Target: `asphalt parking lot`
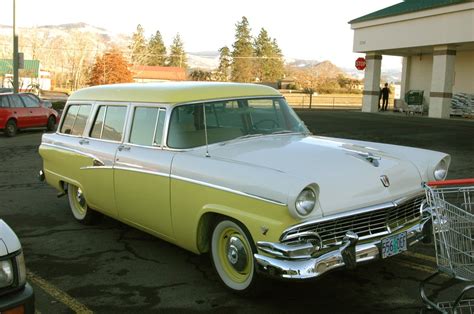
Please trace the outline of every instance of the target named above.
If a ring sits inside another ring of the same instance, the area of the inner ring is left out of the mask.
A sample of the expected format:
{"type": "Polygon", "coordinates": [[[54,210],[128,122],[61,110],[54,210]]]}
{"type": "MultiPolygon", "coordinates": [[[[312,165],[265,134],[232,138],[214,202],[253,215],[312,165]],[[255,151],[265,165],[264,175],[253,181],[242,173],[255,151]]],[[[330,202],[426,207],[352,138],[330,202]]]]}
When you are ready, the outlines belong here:
{"type": "MultiPolygon", "coordinates": [[[[21,132],[14,138],[0,137],[0,216],[16,231],[24,248],[29,280],[35,289],[37,311],[43,313],[67,313],[76,312],[123,313],[161,312],[180,313],[208,312],[221,313],[301,313],[305,312],[340,313],[372,313],[384,311],[390,313],[418,313],[422,306],[418,290],[419,282],[436,269],[431,246],[419,244],[414,251],[379,262],[361,266],[354,270],[334,272],[316,281],[302,284],[268,281],[262,295],[256,298],[242,298],[228,292],[220,285],[207,255],[198,256],[111,219],[104,219],[101,224],[94,226],[83,226],[74,221],[68,207],[67,198],[56,198],[56,191],[44,183],[37,181],[36,175],[42,164],[37,151],[43,130],[21,132]]],[[[453,155],[449,178],[474,177],[474,120],[442,120],[393,114],[370,114],[346,111],[300,111],[299,114],[314,133],[319,135],[357,139],[420,147],[446,152],[453,155]]],[[[450,299],[454,295],[451,291],[440,296],[450,299]]]]}

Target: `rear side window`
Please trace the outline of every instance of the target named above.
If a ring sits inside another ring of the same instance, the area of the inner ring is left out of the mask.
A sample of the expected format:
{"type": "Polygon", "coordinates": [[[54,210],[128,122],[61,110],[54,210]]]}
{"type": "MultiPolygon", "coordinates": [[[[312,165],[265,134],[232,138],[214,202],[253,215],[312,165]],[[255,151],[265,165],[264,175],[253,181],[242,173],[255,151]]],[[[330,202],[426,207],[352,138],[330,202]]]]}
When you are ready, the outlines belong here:
{"type": "Polygon", "coordinates": [[[18,95],[13,95],[8,97],[10,102],[10,106],[14,108],[21,108],[25,106],[18,95]]]}
{"type": "Polygon", "coordinates": [[[129,142],[133,144],[143,145],[150,146],[161,146],[165,114],[165,110],[160,110],[159,108],[145,107],[138,107],[135,109],[129,142]]]}
{"type": "Polygon", "coordinates": [[[127,107],[123,106],[100,106],[95,119],[90,135],[91,137],[96,138],[107,140],[116,141],[121,141],[122,139],[127,109],[127,107]]]}
{"type": "Polygon", "coordinates": [[[79,136],[83,134],[86,124],[88,118],[91,110],[91,105],[70,105],[67,110],[60,132],[66,134],[76,135],[79,136]]]}
{"type": "Polygon", "coordinates": [[[10,106],[8,100],[8,98],[6,97],[0,97],[0,108],[9,108],[10,106]]]}

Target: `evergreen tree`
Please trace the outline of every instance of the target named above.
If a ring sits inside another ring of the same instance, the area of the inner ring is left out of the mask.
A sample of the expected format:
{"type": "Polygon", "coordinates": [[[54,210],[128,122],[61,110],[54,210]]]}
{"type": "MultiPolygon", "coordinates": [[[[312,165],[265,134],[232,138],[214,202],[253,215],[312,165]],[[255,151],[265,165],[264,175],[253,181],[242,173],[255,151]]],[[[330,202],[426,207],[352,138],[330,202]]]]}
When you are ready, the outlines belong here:
{"type": "Polygon", "coordinates": [[[282,78],[284,73],[284,66],[282,54],[280,49],[275,39],[272,40],[269,36],[267,31],[263,28],[262,28],[259,34],[254,43],[255,54],[257,58],[255,62],[255,75],[260,81],[271,82],[277,81],[277,80],[282,78]]]}
{"type": "Polygon", "coordinates": [[[132,74],[128,68],[127,62],[125,60],[121,52],[117,48],[113,48],[106,52],[101,56],[98,56],[91,70],[88,85],[98,85],[118,83],[132,82],[133,80],[132,74]]]}
{"type": "Polygon", "coordinates": [[[148,43],[147,50],[148,50],[147,59],[147,65],[154,66],[164,66],[166,63],[166,46],[165,46],[160,32],[157,30],[154,36],[153,34],[148,43]]]}
{"type": "Polygon", "coordinates": [[[170,53],[170,55],[168,61],[168,66],[172,66],[176,67],[187,68],[187,63],[186,54],[184,49],[184,45],[179,34],[179,32],[174,39],[172,44],[169,49],[170,53]]]}
{"type": "Polygon", "coordinates": [[[253,62],[254,52],[252,44],[252,38],[250,34],[251,29],[250,29],[248,21],[246,17],[242,17],[242,20],[236,24],[235,41],[233,45],[232,58],[233,59],[232,66],[231,77],[232,81],[241,82],[254,82],[253,67],[253,62]]]}
{"type": "Polygon", "coordinates": [[[146,41],[144,35],[144,31],[143,27],[139,24],[138,23],[136,31],[132,36],[132,41],[129,47],[131,51],[131,62],[134,64],[142,65],[146,63],[147,48],[146,41]]]}
{"type": "Polygon", "coordinates": [[[189,76],[191,80],[196,81],[210,81],[212,80],[212,76],[211,72],[205,71],[200,69],[196,69],[191,72],[189,76]]]}
{"type": "Polygon", "coordinates": [[[272,69],[270,77],[269,76],[270,81],[275,81],[284,78],[285,74],[285,67],[283,54],[277,43],[276,39],[272,39],[273,54],[273,58],[271,59],[272,69]]]}
{"type": "Polygon", "coordinates": [[[232,62],[230,49],[226,46],[225,46],[220,49],[219,50],[220,55],[219,60],[219,66],[217,70],[217,80],[222,81],[229,81],[232,62]]]}

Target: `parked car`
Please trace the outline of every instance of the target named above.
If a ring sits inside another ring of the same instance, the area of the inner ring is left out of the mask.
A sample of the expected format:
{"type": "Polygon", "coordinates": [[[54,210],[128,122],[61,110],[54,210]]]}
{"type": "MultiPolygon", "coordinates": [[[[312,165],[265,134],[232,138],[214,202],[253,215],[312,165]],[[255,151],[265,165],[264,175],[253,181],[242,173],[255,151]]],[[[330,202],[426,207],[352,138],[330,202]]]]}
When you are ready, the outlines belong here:
{"type": "Polygon", "coordinates": [[[4,130],[5,134],[10,137],[15,136],[18,130],[35,127],[46,127],[49,132],[54,130],[58,120],[58,114],[52,107],[51,103],[48,101],[43,101],[35,95],[31,93],[22,93],[18,94],[8,93],[0,93],[0,130],[4,130]]]}
{"type": "Polygon", "coordinates": [[[23,253],[20,242],[13,231],[4,221],[0,219],[0,313],[35,313],[34,298],[34,293],[32,288],[26,280],[26,271],[23,253]]]}
{"type": "Polygon", "coordinates": [[[255,288],[259,274],[285,279],[302,280],[318,277],[332,270],[399,254],[424,237],[425,225],[429,219],[422,182],[445,179],[451,157],[443,153],[408,147],[316,136],[311,135],[305,126],[278,91],[262,85],[221,83],[161,83],[157,84],[122,84],[87,88],[70,95],[57,133],[43,135],[39,151],[43,161],[40,177],[68,197],[70,208],[75,219],[86,224],[95,223],[102,213],[198,254],[209,252],[217,275],[227,287],[237,292],[248,292],[255,288]]]}

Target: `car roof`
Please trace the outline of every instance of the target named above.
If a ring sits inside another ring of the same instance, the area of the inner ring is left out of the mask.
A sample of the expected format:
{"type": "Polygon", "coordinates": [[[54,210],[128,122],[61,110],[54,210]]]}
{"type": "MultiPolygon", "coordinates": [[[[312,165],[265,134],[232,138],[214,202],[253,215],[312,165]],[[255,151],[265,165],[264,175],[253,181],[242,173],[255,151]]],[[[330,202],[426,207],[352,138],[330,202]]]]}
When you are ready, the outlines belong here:
{"type": "Polygon", "coordinates": [[[255,84],[212,82],[165,82],[161,83],[133,83],[106,85],[96,86],[78,90],[69,97],[68,101],[109,101],[132,102],[148,102],[170,104],[176,104],[197,101],[216,99],[268,96],[282,96],[277,90],[267,86],[255,84]]]}
{"type": "MultiPolygon", "coordinates": [[[[0,92],[0,96],[5,96],[14,95],[14,93],[12,92],[0,92]]],[[[22,93],[17,93],[17,95],[33,95],[37,96],[35,94],[28,92],[20,92],[22,93]]]]}

